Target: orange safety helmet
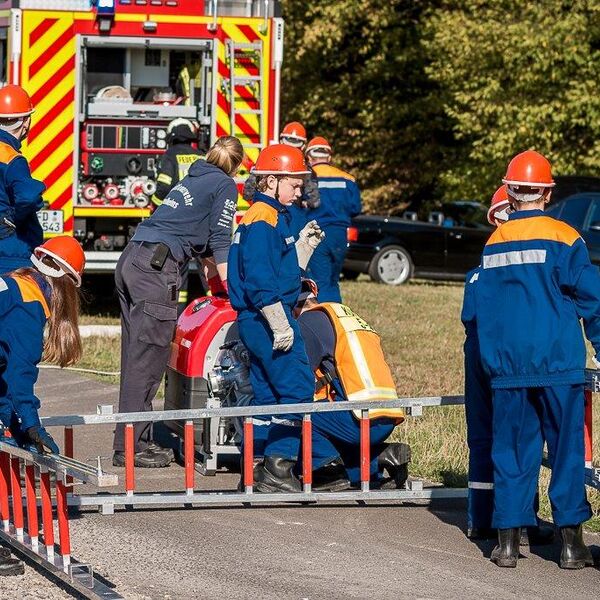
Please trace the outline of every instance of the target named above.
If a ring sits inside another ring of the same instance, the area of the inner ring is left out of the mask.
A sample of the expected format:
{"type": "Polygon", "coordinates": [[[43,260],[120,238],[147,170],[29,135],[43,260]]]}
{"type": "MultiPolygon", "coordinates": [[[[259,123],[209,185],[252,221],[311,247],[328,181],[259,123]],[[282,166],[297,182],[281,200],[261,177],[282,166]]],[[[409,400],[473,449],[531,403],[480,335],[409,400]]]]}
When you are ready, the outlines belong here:
{"type": "Polygon", "coordinates": [[[34,108],[31,99],[25,90],[18,85],[8,84],[0,89],[0,119],[15,119],[27,117],[34,112],[34,108]]]}
{"type": "Polygon", "coordinates": [[[41,245],[35,248],[31,256],[31,260],[35,267],[42,273],[48,276],[57,278],[66,275],[70,276],[74,280],[77,287],[81,286],[81,278],[85,265],[85,254],[80,244],[72,236],[58,236],[48,240],[41,245]],[[55,268],[42,260],[46,257],[50,258],[59,266],[55,268]]]}
{"type": "Polygon", "coordinates": [[[528,150],[519,154],[512,159],[508,166],[506,174],[502,181],[507,185],[518,186],[541,187],[553,187],[555,184],[552,176],[550,163],[544,156],[533,150],[528,150]]]}
{"type": "Polygon", "coordinates": [[[487,212],[487,219],[490,224],[496,226],[497,224],[495,220],[496,218],[500,221],[506,221],[497,213],[501,213],[507,209],[510,205],[508,198],[507,186],[504,184],[498,188],[492,197],[491,204],[487,212]]]}
{"type": "Polygon", "coordinates": [[[301,147],[306,143],[307,137],[305,128],[300,122],[291,122],[286,124],[280,134],[280,142],[295,147],[301,147]]]}
{"type": "Polygon", "coordinates": [[[300,149],[286,144],[274,144],[265,148],[261,151],[255,164],[251,171],[254,175],[276,175],[299,176],[308,175],[310,172],[304,160],[304,157],[300,149]]]}
{"type": "Polygon", "coordinates": [[[333,152],[331,146],[327,140],[324,137],[318,136],[311,139],[307,145],[306,149],[306,153],[314,156],[318,156],[323,157],[330,156],[333,152]]]}

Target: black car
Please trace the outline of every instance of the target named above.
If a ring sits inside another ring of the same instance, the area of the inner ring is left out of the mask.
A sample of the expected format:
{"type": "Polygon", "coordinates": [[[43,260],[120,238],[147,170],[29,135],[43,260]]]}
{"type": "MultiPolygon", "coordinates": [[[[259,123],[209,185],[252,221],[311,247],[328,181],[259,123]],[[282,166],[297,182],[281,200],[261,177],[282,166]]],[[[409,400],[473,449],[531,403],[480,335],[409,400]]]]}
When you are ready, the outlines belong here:
{"type": "MultiPolygon", "coordinates": [[[[487,206],[474,202],[457,202],[443,205],[440,211],[431,213],[428,222],[418,221],[414,212],[403,217],[361,216],[355,218],[349,232],[348,252],[344,265],[343,276],[348,279],[356,278],[359,273],[368,273],[374,281],[395,285],[402,284],[413,276],[442,279],[463,279],[467,272],[479,264],[481,253],[492,229],[487,220],[487,206]]],[[[580,231],[588,246],[592,261],[600,265],[600,178],[572,176],[556,177],[557,184],[552,193],[552,202],[546,211],[551,215],[565,221],[580,231]]]]}

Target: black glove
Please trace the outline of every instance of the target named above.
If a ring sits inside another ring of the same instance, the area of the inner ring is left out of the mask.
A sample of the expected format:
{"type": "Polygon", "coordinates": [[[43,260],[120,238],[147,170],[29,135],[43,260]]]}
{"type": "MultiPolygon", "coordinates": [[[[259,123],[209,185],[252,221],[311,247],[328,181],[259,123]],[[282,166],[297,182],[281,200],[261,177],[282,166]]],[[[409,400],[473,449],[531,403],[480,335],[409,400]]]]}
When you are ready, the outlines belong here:
{"type": "Polygon", "coordinates": [[[30,443],[34,445],[39,453],[44,454],[44,453],[59,454],[59,448],[49,433],[41,426],[32,426],[25,431],[30,443]]]}

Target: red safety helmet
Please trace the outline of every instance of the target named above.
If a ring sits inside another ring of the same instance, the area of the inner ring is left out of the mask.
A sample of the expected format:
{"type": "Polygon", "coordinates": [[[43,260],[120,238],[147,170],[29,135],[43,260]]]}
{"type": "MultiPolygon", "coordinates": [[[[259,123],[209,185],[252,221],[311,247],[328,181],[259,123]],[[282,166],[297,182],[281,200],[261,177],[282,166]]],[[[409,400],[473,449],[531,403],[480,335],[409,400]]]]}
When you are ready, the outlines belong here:
{"type": "Polygon", "coordinates": [[[301,147],[306,143],[307,137],[305,128],[300,122],[291,122],[286,124],[282,130],[280,136],[280,142],[295,147],[301,147]]]}
{"type": "Polygon", "coordinates": [[[501,213],[511,206],[508,197],[507,186],[504,184],[498,188],[492,197],[491,204],[487,212],[487,220],[492,225],[497,225],[495,218],[501,221],[506,221],[497,213],[501,213]]]}
{"type": "Polygon", "coordinates": [[[73,280],[78,288],[81,284],[81,278],[85,265],[85,256],[81,246],[72,236],[58,236],[48,240],[41,245],[35,248],[30,260],[40,272],[50,277],[61,277],[68,274],[73,280]],[[55,268],[43,261],[44,257],[49,257],[59,266],[55,268]]]}
{"type": "Polygon", "coordinates": [[[537,152],[532,150],[528,150],[519,154],[512,159],[509,164],[505,176],[502,181],[509,186],[523,186],[539,188],[547,188],[555,185],[552,175],[550,162],[543,156],[537,152]]]}
{"type": "Polygon", "coordinates": [[[306,149],[306,154],[316,157],[327,157],[331,155],[333,151],[328,141],[324,137],[318,136],[311,139],[308,143],[306,149]]]}
{"type": "Polygon", "coordinates": [[[284,144],[274,144],[265,148],[261,151],[251,173],[258,175],[276,175],[301,176],[309,174],[310,172],[304,160],[304,157],[300,149],[284,144]]]}
{"type": "Polygon", "coordinates": [[[25,90],[18,85],[8,84],[0,89],[0,119],[15,119],[27,117],[34,112],[34,108],[31,99],[25,90]]]}

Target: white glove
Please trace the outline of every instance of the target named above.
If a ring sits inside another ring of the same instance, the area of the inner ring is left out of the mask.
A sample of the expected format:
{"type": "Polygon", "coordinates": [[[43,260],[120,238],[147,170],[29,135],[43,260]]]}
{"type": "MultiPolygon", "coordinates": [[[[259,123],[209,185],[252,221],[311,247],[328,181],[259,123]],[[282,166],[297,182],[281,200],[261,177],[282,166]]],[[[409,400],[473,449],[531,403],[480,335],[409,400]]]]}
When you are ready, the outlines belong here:
{"type": "Polygon", "coordinates": [[[261,309],[261,313],[267,321],[274,336],[273,350],[280,350],[284,352],[288,351],[292,347],[294,339],[294,334],[284,310],[281,301],[274,304],[266,306],[261,309]]]}
{"type": "Polygon", "coordinates": [[[593,359],[592,360],[596,369],[600,369],[600,362],[595,356],[591,358],[593,359]]]}
{"type": "Polygon", "coordinates": [[[310,220],[299,233],[299,237],[295,244],[299,265],[301,269],[305,270],[315,249],[321,242],[325,238],[325,234],[315,220],[310,220]]]}

